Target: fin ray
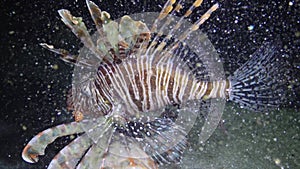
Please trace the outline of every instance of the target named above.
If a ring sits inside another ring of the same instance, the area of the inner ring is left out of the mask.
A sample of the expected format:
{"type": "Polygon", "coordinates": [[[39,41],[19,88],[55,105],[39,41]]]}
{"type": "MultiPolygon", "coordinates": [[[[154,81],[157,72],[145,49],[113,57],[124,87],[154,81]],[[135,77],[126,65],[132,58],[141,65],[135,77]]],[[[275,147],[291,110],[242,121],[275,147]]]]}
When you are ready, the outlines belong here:
{"type": "Polygon", "coordinates": [[[229,96],[229,100],[238,103],[243,107],[256,111],[266,110],[272,107],[278,107],[280,103],[284,101],[286,93],[286,78],[285,73],[286,69],[286,65],[279,56],[280,54],[278,51],[278,45],[269,42],[260,47],[244,65],[235,71],[233,75],[228,79],[230,79],[232,88],[231,88],[229,96]]]}

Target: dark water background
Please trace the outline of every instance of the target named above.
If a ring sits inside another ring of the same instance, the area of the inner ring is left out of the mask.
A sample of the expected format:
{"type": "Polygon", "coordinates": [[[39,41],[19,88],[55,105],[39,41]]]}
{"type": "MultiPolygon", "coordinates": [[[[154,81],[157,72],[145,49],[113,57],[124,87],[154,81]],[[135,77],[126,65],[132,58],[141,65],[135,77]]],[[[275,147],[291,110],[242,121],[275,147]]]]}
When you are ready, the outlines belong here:
{"type": "MultiPolygon", "coordinates": [[[[38,164],[28,164],[21,159],[21,151],[32,136],[49,127],[72,120],[71,115],[66,112],[66,93],[70,87],[72,75],[72,67],[62,61],[55,55],[41,48],[38,44],[44,42],[75,52],[80,48],[79,41],[61,21],[57,13],[58,9],[66,8],[76,16],[82,16],[89,28],[94,28],[84,1],[49,1],[41,0],[31,1],[1,0],[0,5],[0,59],[0,85],[1,114],[0,125],[0,168],[6,169],[45,168],[53,157],[70,139],[66,138],[60,139],[48,147],[45,155],[38,164]]],[[[291,76],[293,80],[289,84],[291,89],[288,101],[283,107],[291,112],[293,118],[296,118],[295,130],[299,130],[300,114],[296,112],[300,109],[300,91],[299,87],[300,73],[300,2],[295,0],[287,1],[260,1],[256,0],[228,1],[220,1],[221,6],[203,26],[202,30],[207,34],[222,58],[228,74],[243,64],[256,49],[264,43],[276,39],[282,41],[282,52],[290,63],[291,76]],[[249,30],[252,25],[254,30],[249,30]]],[[[147,11],[159,11],[164,2],[160,1],[123,0],[118,2],[106,1],[101,3],[97,2],[101,9],[108,11],[114,19],[126,14],[147,11]]],[[[205,1],[194,16],[193,21],[214,3],[205,1]]],[[[293,143],[299,144],[296,152],[300,153],[299,135],[293,143]]],[[[280,144],[290,144],[284,142],[280,144]]]]}

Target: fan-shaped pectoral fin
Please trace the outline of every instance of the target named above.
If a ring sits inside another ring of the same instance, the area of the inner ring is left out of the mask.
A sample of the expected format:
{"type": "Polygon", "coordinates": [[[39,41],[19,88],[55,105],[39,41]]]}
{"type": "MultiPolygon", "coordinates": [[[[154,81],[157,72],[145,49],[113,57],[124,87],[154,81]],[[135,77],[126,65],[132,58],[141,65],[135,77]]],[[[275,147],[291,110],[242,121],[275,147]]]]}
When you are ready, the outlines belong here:
{"type": "Polygon", "coordinates": [[[75,168],[85,154],[85,153],[90,147],[93,144],[91,139],[86,135],[88,134],[83,134],[77,138],[68,145],[61,150],[52,160],[48,167],[48,169],[56,169],[75,168]]]}
{"type": "Polygon", "coordinates": [[[101,142],[106,140],[104,139],[100,140],[97,144],[93,144],[87,152],[80,162],[77,167],[78,169],[93,168],[146,168],[157,169],[158,167],[154,160],[143,151],[142,147],[139,146],[133,138],[129,137],[117,132],[115,132],[112,136],[109,143],[107,147],[103,147],[101,142]]]}
{"type": "Polygon", "coordinates": [[[65,136],[69,135],[83,132],[83,131],[80,125],[76,122],[71,122],[73,123],[66,124],[62,124],[45,130],[41,132],[31,139],[30,141],[23,150],[22,154],[22,158],[27,162],[31,163],[35,163],[39,160],[38,156],[40,155],[44,155],[45,153],[45,148],[50,144],[56,139],[59,137],[65,136]]]}

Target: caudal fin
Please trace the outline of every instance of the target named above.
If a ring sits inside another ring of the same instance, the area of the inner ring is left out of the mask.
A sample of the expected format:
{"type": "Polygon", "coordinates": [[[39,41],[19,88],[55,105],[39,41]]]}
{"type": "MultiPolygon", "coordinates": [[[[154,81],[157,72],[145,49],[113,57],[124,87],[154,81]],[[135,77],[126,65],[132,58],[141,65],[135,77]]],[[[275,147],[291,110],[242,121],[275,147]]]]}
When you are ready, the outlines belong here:
{"type": "Polygon", "coordinates": [[[258,111],[262,111],[271,108],[278,107],[284,100],[286,96],[285,96],[287,84],[287,78],[286,74],[287,70],[287,65],[281,56],[278,50],[278,44],[267,43],[261,47],[252,55],[251,59],[244,64],[244,65],[234,72],[234,74],[229,78],[231,82],[231,90],[229,94],[229,100],[238,103],[242,107],[252,110],[258,111]]]}

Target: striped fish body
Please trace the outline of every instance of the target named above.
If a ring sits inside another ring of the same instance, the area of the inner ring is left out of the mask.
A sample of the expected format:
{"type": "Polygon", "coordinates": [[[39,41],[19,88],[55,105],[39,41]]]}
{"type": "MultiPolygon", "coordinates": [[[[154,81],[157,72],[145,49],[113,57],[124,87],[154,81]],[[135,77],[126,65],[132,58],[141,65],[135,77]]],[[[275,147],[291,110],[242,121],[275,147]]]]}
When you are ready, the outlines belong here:
{"type": "MultiPolygon", "coordinates": [[[[128,115],[135,116],[143,112],[154,111],[169,105],[179,105],[190,100],[217,98],[227,98],[230,84],[228,80],[213,81],[213,82],[197,80],[191,71],[183,61],[175,56],[166,56],[161,59],[149,58],[152,55],[139,57],[130,56],[120,64],[109,65],[105,64],[100,66],[97,73],[96,84],[98,92],[102,98],[98,100],[108,100],[110,101],[109,105],[120,104],[124,106],[122,109],[128,115]],[[148,62],[154,60],[154,62],[148,62]]],[[[103,107],[108,103],[99,101],[98,103],[103,107]]]]}

